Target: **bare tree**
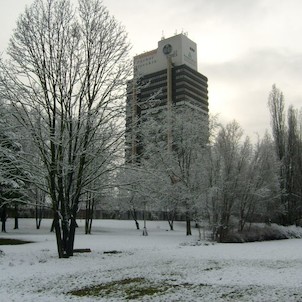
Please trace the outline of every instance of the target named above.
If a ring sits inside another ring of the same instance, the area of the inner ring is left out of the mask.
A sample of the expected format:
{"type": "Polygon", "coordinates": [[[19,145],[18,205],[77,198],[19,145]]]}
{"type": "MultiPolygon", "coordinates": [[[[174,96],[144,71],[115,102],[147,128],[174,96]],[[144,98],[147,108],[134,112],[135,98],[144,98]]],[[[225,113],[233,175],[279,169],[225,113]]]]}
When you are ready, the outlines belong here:
{"type": "MultiPolygon", "coordinates": [[[[37,0],[20,16],[8,50],[10,61],[1,63],[0,93],[2,97],[11,102],[18,112],[18,120],[29,131],[39,151],[44,167],[48,193],[51,199],[54,216],[54,222],[59,258],[73,255],[77,211],[81,197],[104,170],[99,167],[105,164],[108,170],[109,154],[116,154],[122,138],[120,117],[122,113],[121,101],[124,91],[124,85],[131,69],[127,58],[129,47],[125,31],[109,13],[99,0],[89,0],[79,1],[79,5],[75,10],[68,0],[37,0]],[[112,136],[112,129],[121,129],[112,136]]],[[[113,162],[109,169],[115,168],[113,162]]]]}

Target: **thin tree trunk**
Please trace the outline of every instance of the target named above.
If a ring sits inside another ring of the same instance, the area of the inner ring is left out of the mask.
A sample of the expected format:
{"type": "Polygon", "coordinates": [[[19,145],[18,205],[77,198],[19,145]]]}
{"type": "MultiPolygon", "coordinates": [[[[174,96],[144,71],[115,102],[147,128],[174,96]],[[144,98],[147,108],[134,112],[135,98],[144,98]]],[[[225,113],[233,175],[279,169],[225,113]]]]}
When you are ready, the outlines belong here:
{"type": "Polygon", "coordinates": [[[186,220],[186,235],[188,236],[192,235],[191,228],[191,221],[188,217],[186,220]]]}
{"type": "Polygon", "coordinates": [[[6,232],[6,228],[7,212],[7,208],[6,204],[4,205],[3,205],[1,213],[2,230],[2,232],[6,232]]]}
{"type": "Polygon", "coordinates": [[[175,216],[175,212],[173,209],[172,211],[168,211],[166,212],[167,218],[168,223],[171,231],[175,230],[174,229],[174,222],[175,218],[176,214],[175,216]]]}
{"type": "Polygon", "coordinates": [[[91,234],[92,223],[94,211],[95,205],[95,199],[90,196],[89,195],[86,204],[86,209],[85,226],[85,234],[91,234]]]}
{"type": "Polygon", "coordinates": [[[135,224],[138,231],[140,228],[139,223],[137,217],[137,213],[135,209],[136,208],[132,208],[131,210],[130,208],[130,212],[132,217],[135,222],[135,224]]]}
{"type": "Polygon", "coordinates": [[[174,231],[174,221],[172,220],[168,220],[169,226],[171,231],[174,231]]]}
{"type": "Polygon", "coordinates": [[[90,219],[89,226],[88,225],[89,229],[89,234],[91,234],[92,224],[93,219],[90,219]]]}
{"type": "Polygon", "coordinates": [[[191,226],[191,220],[190,215],[187,211],[186,216],[186,235],[188,236],[192,235],[191,226]]]}
{"type": "MultiPolygon", "coordinates": [[[[40,205],[36,205],[35,211],[36,217],[36,229],[40,229],[41,223],[43,216],[43,207],[40,205]]],[[[53,231],[53,226],[52,224],[51,231],[53,231]]]]}
{"type": "Polygon", "coordinates": [[[145,218],[146,212],[145,214],[146,210],[144,207],[143,215],[144,225],[143,232],[143,236],[148,236],[148,233],[146,223],[146,216],[145,218]]]}
{"type": "Polygon", "coordinates": [[[2,232],[6,232],[6,221],[4,221],[6,220],[2,221],[2,232]]]}
{"type": "Polygon", "coordinates": [[[51,227],[50,232],[54,232],[55,228],[55,219],[53,219],[51,227]]]}
{"type": "Polygon", "coordinates": [[[55,213],[54,216],[53,224],[56,236],[57,247],[59,258],[63,258],[64,256],[62,241],[61,232],[59,217],[59,214],[57,213],[55,213]]]}
{"type": "Polygon", "coordinates": [[[68,252],[69,247],[70,233],[70,229],[69,222],[67,217],[66,217],[62,219],[62,224],[61,222],[62,228],[62,242],[64,254],[64,257],[68,257],[69,256],[67,250],[68,252]]]}
{"type": "Polygon", "coordinates": [[[71,217],[70,228],[69,232],[69,236],[67,245],[66,252],[67,257],[73,256],[74,245],[75,235],[76,228],[77,226],[76,219],[73,215],[73,217],[71,217]]]}
{"type": "Polygon", "coordinates": [[[14,211],[15,209],[14,225],[14,229],[19,229],[18,220],[19,216],[18,207],[17,203],[15,203],[15,207],[14,211]]]}

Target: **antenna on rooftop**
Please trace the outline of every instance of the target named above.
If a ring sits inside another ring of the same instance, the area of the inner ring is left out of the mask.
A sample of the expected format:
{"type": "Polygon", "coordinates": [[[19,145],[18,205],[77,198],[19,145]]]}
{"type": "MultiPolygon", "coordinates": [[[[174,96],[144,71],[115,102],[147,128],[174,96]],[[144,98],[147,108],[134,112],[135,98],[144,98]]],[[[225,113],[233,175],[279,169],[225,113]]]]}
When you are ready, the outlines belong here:
{"type": "Polygon", "coordinates": [[[182,28],[182,32],[181,33],[187,37],[188,37],[188,32],[185,32],[182,28]]]}
{"type": "Polygon", "coordinates": [[[161,40],[164,40],[165,39],[164,34],[164,30],[162,30],[162,33],[161,40]]]}

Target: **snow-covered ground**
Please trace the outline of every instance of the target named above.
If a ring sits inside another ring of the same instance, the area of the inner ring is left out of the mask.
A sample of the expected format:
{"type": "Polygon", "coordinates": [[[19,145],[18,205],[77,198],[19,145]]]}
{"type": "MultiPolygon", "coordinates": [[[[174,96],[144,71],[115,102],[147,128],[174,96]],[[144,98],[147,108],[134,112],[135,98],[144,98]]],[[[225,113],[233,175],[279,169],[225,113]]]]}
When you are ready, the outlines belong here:
{"type": "Polygon", "coordinates": [[[11,246],[0,246],[0,301],[11,302],[37,301],[41,302],[66,301],[220,301],[302,301],[302,239],[295,239],[265,242],[238,244],[214,244],[207,242],[197,242],[198,237],[197,230],[193,229],[193,236],[186,238],[184,223],[176,222],[175,231],[167,231],[168,227],[166,222],[153,221],[148,223],[149,236],[142,236],[142,231],[135,230],[134,221],[99,220],[93,222],[93,235],[84,235],[83,221],[79,221],[79,227],[77,231],[75,248],[90,248],[93,252],[80,254],[68,259],[58,259],[54,234],[49,232],[51,220],[42,220],[42,230],[35,230],[35,222],[31,219],[21,219],[19,230],[12,230],[12,221],[8,220],[7,234],[0,234],[2,238],[13,238],[33,241],[35,243],[11,246]],[[72,290],[88,288],[93,288],[91,297],[85,291],[81,297],[70,294],[72,290]]]}

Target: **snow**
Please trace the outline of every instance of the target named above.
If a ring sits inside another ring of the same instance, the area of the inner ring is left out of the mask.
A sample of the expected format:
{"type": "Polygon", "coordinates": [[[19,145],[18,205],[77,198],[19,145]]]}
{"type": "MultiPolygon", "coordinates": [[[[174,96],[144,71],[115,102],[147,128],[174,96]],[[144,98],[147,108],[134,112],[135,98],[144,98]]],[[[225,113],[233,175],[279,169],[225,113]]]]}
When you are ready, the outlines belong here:
{"type": "Polygon", "coordinates": [[[31,219],[21,219],[19,223],[20,230],[13,230],[13,221],[9,218],[7,227],[8,233],[0,235],[3,238],[13,238],[33,241],[33,243],[11,246],[0,246],[0,301],[38,301],[42,302],[63,301],[214,301],[302,301],[302,240],[298,239],[238,244],[220,244],[203,241],[198,241],[198,232],[193,228],[193,236],[185,237],[185,223],[175,222],[175,231],[168,231],[168,223],[163,221],[147,221],[149,236],[142,236],[142,230],[136,230],[134,221],[106,220],[95,220],[93,224],[92,235],[84,235],[84,221],[79,221],[76,238],[75,248],[90,248],[93,252],[77,254],[69,259],[58,259],[54,234],[49,232],[51,221],[44,219],[40,230],[35,230],[35,221],[31,219]],[[120,281],[133,278],[145,278],[145,283],[162,290],[154,295],[142,295],[136,299],[130,299],[129,292],[120,281]],[[114,284],[115,280],[117,284],[113,291],[103,291],[99,297],[90,296],[78,297],[68,293],[72,290],[103,284],[114,284]]]}

